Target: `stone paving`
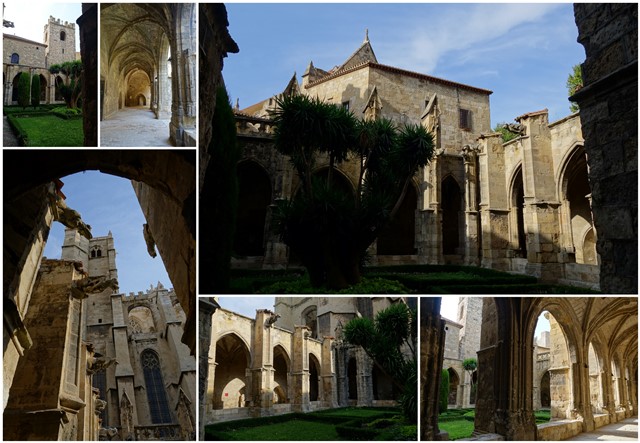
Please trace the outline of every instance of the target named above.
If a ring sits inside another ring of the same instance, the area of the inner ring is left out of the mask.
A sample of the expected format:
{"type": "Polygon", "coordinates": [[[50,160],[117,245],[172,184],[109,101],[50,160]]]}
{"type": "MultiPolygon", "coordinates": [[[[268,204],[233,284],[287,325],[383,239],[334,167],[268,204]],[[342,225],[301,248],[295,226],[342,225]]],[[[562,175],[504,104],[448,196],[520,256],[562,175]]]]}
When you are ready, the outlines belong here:
{"type": "Polygon", "coordinates": [[[125,107],[111,117],[100,122],[100,147],[160,147],[173,146],[169,139],[169,119],[156,119],[154,113],[146,107],[125,107]]]}
{"type": "Polygon", "coordinates": [[[638,417],[631,417],[616,423],[603,426],[593,431],[582,433],[569,439],[569,441],[638,441],[638,417]]]}
{"type": "Polygon", "coordinates": [[[3,142],[2,147],[16,147],[21,146],[17,138],[14,134],[8,122],[7,117],[3,117],[3,142]]]}

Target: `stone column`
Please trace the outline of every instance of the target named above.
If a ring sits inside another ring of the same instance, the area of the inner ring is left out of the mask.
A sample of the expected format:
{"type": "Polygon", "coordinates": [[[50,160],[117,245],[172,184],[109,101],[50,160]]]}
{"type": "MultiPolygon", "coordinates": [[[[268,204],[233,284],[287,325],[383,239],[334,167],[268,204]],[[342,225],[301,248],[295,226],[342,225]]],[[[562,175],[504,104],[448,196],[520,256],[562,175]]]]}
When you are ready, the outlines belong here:
{"type": "Polygon", "coordinates": [[[508,188],[505,175],[504,149],[500,133],[486,135],[482,135],[479,140],[478,160],[478,180],[480,188],[480,200],[479,204],[481,225],[481,263],[483,267],[507,271],[511,269],[510,260],[506,255],[509,248],[509,207],[507,193],[508,188]]]}
{"type": "Polygon", "coordinates": [[[463,157],[465,176],[465,189],[464,193],[465,205],[465,225],[466,229],[465,236],[466,240],[465,243],[464,264],[476,266],[480,264],[479,251],[480,234],[479,231],[479,218],[477,196],[478,188],[477,190],[478,177],[477,158],[478,146],[474,145],[465,145],[461,151],[463,157]]]}
{"type": "Polygon", "coordinates": [[[292,409],[297,412],[307,412],[310,410],[309,389],[309,371],[308,342],[308,338],[310,334],[310,329],[305,326],[296,326],[293,339],[294,340],[293,347],[291,379],[293,387],[292,409]]]}
{"type": "Polygon", "coordinates": [[[448,440],[448,433],[439,431],[438,422],[439,408],[438,404],[440,385],[441,369],[443,364],[445,331],[444,332],[445,323],[439,314],[440,310],[441,299],[433,297],[422,297],[420,301],[420,330],[421,386],[420,405],[421,427],[421,440],[448,440]]]}
{"type": "Polygon", "coordinates": [[[328,408],[337,408],[338,404],[336,380],[336,375],[334,371],[334,362],[332,349],[333,347],[333,338],[324,336],[322,343],[322,354],[321,369],[322,391],[323,395],[322,402],[322,406],[328,408]]]}
{"type": "Polygon", "coordinates": [[[361,346],[356,349],[357,375],[357,407],[373,406],[372,368],[372,361],[361,346]]]}
{"type": "MultiPolygon", "coordinates": [[[[199,341],[198,372],[199,418],[199,440],[204,441],[205,412],[212,407],[208,399],[212,399],[214,388],[214,371],[210,369],[210,359],[212,315],[219,306],[215,298],[198,297],[199,307],[199,328],[198,335],[199,341]]],[[[214,345],[212,363],[215,364],[215,347],[214,345]]]]}
{"type": "Polygon", "coordinates": [[[265,309],[261,309],[256,311],[256,319],[254,325],[254,338],[252,366],[251,371],[253,406],[255,408],[254,413],[259,416],[271,415],[273,402],[274,376],[275,371],[273,367],[273,349],[271,335],[271,326],[275,320],[275,314],[269,310],[265,309]]]}
{"type": "Polygon", "coordinates": [[[638,237],[637,214],[638,192],[638,37],[637,3],[605,4],[575,3],[574,8],[575,20],[579,31],[578,40],[585,48],[586,59],[582,66],[584,86],[571,98],[579,104],[584,143],[589,169],[589,180],[592,192],[592,209],[595,228],[598,234],[597,251],[601,258],[600,277],[600,288],[603,293],[638,293],[638,237]],[[616,128],[609,132],[605,128],[616,128]]]}
{"type": "Polygon", "coordinates": [[[98,91],[97,84],[98,79],[97,46],[98,34],[97,11],[98,7],[96,3],[82,3],[82,15],[75,21],[79,25],[81,57],[83,64],[82,99],[83,125],[84,140],[83,145],[87,147],[97,147],[97,102],[98,91]]]}
{"type": "Polygon", "coordinates": [[[523,159],[522,168],[524,191],[524,209],[525,229],[527,237],[527,261],[526,272],[544,281],[557,282],[564,274],[564,268],[559,262],[560,247],[559,242],[559,223],[558,210],[560,203],[556,198],[554,173],[551,148],[550,131],[548,125],[548,112],[546,110],[519,116],[518,121],[525,127],[525,135],[521,137],[523,152],[523,159]]]}

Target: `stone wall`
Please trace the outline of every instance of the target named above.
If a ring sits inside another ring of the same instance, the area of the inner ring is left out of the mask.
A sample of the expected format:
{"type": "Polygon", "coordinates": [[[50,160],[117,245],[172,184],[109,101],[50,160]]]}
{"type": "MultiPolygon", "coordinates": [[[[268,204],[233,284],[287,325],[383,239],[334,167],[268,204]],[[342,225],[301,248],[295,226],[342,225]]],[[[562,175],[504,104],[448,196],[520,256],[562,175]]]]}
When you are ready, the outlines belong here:
{"type": "Polygon", "coordinates": [[[75,23],[61,20],[50,16],[47,23],[44,27],[44,43],[46,44],[47,66],[75,60],[76,49],[75,40],[75,23]]]}
{"type": "Polygon", "coordinates": [[[589,166],[589,178],[591,182],[593,214],[598,236],[597,249],[602,261],[600,272],[600,287],[604,293],[637,293],[638,289],[637,173],[638,165],[637,149],[638,45],[638,5],[633,3],[617,4],[579,4],[574,4],[574,13],[579,33],[578,40],[585,48],[586,59],[582,66],[584,87],[571,98],[579,104],[589,166]]]}
{"type": "MultiPolygon", "coordinates": [[[[5,34],[3,37],[3,64],[11,64],[12,54],[16,53],[19,57],[19,65],[37,68],[46,68],[46,44],[34,42],[20,37],[5,34]]],[[[6,79],[6,81],[10,81],[10,79],[6,79]]]]}

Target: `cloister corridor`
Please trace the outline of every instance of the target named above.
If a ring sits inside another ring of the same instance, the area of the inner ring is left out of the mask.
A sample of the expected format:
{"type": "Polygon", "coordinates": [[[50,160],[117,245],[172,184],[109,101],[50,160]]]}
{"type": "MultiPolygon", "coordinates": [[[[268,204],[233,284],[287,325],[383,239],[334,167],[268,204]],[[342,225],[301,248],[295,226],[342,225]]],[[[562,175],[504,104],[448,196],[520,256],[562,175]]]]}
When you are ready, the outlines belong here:
{"type": "Polygon", "coordinates": [[[568,441],[638,441],[638,416],[634,417],[631,417],[616,423],[609,424],[590,432],[585,432],[568,439],[568,441]]]}
{"type": "Polygon", "coordinates": [[[116,147],[158,147],[173,146],[170,141],[169,134],[170,119],[156,119],[153,111],[146,106],[137,106],[135,107],[124,107],[113,115],[110,119],[102,121],[100,127],[100,138],[101,146],[116,147]]]}

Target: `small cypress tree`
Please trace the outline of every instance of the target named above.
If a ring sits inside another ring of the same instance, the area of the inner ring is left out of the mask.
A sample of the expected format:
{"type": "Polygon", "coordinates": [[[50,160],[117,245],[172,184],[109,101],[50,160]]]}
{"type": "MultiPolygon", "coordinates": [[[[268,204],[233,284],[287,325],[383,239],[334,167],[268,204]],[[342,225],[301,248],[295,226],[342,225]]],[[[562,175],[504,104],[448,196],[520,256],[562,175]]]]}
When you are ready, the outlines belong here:
{"type": "Polygon", "coordinates": [[[449,374],[448,370],[442,370],[440,389],[439,406],[439,413],[446,412],[448,408],[449,386],[449,374]]]}
{"type": "Polygon", "coordinates": [[[38,75],[34,75],[32,79],[31,86],[31,105],[35,108],[39,107],[40,101],[40,96],[41,92],[40,83],[40,76],[38,75]]]}
{"type": "Polygon", "coordinates": [[[29,106],[30,98],[30,74],[23,71],[20,75],[18,82],[18,104],[23,107],[23,109],[29,106]]]}

